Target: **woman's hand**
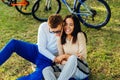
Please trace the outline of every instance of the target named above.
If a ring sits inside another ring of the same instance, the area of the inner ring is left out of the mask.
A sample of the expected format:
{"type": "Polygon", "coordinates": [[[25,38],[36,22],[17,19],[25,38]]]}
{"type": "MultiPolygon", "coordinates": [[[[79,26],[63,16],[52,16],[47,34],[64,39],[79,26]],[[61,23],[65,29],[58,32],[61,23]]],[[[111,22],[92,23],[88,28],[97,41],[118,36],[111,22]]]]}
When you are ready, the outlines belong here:
{"type": "Polygon", "coordinates": [[[60,63],[63,64],[64,64],[68,61],[64,60],[60,63]]]}

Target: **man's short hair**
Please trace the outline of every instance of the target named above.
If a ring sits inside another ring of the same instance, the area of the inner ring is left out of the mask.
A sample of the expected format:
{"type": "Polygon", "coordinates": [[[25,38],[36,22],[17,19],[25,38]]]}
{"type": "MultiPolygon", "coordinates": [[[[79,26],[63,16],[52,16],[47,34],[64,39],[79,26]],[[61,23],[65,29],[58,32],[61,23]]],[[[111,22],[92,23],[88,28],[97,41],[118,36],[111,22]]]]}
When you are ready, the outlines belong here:
{"type": "Polygon", "coordinates": [[[59,25],[62,24],[63,20],[62,16],[58,14],[54,14],[50,16],[49,15],[48,22],[48,23],[51,28],[55,28],[59,25]]]}

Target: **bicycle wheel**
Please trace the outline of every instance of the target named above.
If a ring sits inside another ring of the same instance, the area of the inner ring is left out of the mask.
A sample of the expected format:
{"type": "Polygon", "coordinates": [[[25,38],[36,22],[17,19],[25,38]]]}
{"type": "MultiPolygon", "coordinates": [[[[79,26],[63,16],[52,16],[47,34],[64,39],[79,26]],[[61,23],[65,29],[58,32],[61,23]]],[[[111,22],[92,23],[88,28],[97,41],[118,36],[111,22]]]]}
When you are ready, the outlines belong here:
{"type": "Polygon", "coordinates": [[[98,29],[99,28],[103,27],[104,26],[109,22],[111,15],[111,11],[109,5],[103,0],[93,0],[95,1],[91,0],[83,0],[85,1],[81,4],[80,2],[77,7],[77,12],[81,14],[78,14],[78,16],[80,20],[85,26],[98,29]],[[86,7],[86,5],[90,7],[85,8],[83,4],[85,4],[86,7]],[[85,10],[88,9],[90,10],[85,10]]]}
{"type": "MultiPolygon", "coordinates": [[[[26,0],[28,3],[28,5],[24,6],[19,6],[21,5],[15,6],[15,7],[17,11],[25,15],[30,15],[32,12],[32,8],[35,2],[34,0],[26,0]]],[[[21,2],[23,0],[15,0],[15,3],[21,2]]]]}
{"type": "Polygon", "coordinates": [[[39,21],[47,21],[48,17],[50,16],[48,15],[59,13],[61,8],[61,4],[59,0],[47,0],[48,2],[48,4],[46,4],[46,0],[38,0],[34,5],[32,9],[32,14],[35,19],[39,21]],[[36,12],[35,10],[37,5],[39,5],[39,7],[36,12]],[[49,3],[49,1],[50,1],[50,2],[49,3]]]}

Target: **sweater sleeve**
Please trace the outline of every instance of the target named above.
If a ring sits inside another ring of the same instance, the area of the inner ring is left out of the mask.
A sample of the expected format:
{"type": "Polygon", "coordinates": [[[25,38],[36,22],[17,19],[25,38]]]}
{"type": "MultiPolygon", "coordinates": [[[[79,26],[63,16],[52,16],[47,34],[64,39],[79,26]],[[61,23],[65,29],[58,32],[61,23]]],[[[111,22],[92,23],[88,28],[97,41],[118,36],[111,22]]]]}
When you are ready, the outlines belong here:
{"type": "Polygon", "coordinates": [[[39,27],[38,32],[38,39],[37,37],[38,41],[37,39],[38,46],[38,49],[40,53],[48,58],[53,61],[54,61],[55,56],[47,49],[47,42],[48,44],[47,34],[45,29],[47,25],[44,24],[46,23],[42,23],[39,27]]]}
{"type": "Polygon", "coordinates": [[[86,40],[84,34],[82,32],[78,33],[78,37],[77,35],[79,46],[79,52],[86,60],[87,55],[86,44],[86,40]]]}

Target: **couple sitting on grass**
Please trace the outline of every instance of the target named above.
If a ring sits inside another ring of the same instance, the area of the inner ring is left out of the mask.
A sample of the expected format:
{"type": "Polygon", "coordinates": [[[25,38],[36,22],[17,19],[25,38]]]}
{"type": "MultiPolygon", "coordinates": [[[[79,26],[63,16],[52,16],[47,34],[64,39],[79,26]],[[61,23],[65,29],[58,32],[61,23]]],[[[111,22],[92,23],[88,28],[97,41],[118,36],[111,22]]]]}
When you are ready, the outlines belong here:
{"type": "Polygon", "coordinates": [[[54,14],[49,17],[47,22],[43,22],[40,26],[38,30],[38,37],[37,44],[33,44],[26,42],[14,39],[11,39],[1,51],[0,49],[0,65],[2,65],[12,54],[14,52],[20,56],[36,65],[36,70],[32,73],[26,76],[23,76],[17,79],[18,80],[43,80],[44,77],[44,80],[84,80],[84,79],[88,80],[89,72],[90,71],[85,72],[84,68],[85,70],[84,63],[86,66],[86,59],[87,55],[86,48],[86,43],[87,39],[86,35],[81,29],[80,23],[78,18],[74,15],[67,15],[64,19],[58,14],[54,14]],[[53,64],[54,63],[58,66],[61,71],[59,75],[56,75],[54,71],[53,64]],[[77,67],[79,66],[79,68],[77,67]],[[79,62],[79,65],[78,64],[79,62]]]}

